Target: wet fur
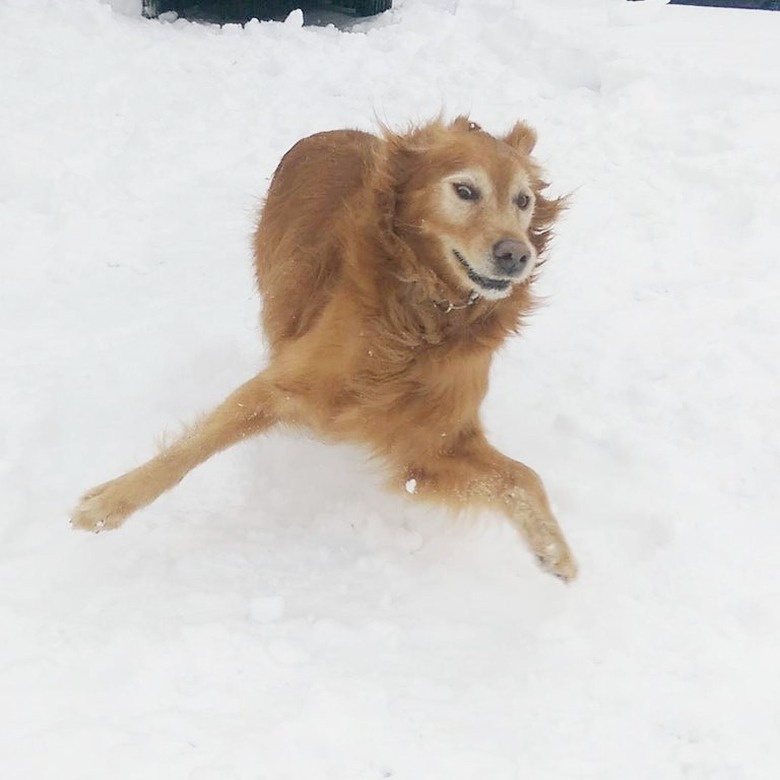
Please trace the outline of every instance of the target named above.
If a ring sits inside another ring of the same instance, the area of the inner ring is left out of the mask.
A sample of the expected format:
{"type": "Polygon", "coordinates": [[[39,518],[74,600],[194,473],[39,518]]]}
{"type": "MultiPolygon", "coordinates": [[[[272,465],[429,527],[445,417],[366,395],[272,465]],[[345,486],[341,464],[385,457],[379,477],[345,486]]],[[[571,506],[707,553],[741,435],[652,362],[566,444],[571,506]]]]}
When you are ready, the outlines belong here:
{"type": "Polygon", "coordinates": [[[324,439],[361,443],[386,462],[392,486],[414,488],[414,497],[455,507],[486,506],[504,513],[514,524],[544,567],[566,580],[575,576],[576,566],[550,509],[541,481],[531,469],[498,453],[486,440],[478,412],[488,387],[488,371],[496,349],[532,309],[531,280],[513,286],[507,298],[469,302],[469,289],[440,239],[444,229],[469,246],[497,240],[509,229],[507,211],[489,213],[487,208],[456,225],[445,223],[438,200],[441,180],[459,169],[477,166],[486,172],[497,193],[508,193],[512,176],[526,176],[536,201],[525,236],[542,258],[562,201],[544,198],[541,172],[530,156],[536,134],[521,122],[504,138],[494,138],[464,117],[448,125],[439,120],[405,133],[384,132],[380,137],[348,129],[318,134],[300,141],[284,156],[274,176],[254,241],[257,281],[263,300],[263,323],[270,350],[269,365],[152,461],[86,493],[72,516],[75,527],[94,530],[116,527],[131,513],[180,481],[192,468],[223,448],[278,424],[308,428],[324,439]]]}

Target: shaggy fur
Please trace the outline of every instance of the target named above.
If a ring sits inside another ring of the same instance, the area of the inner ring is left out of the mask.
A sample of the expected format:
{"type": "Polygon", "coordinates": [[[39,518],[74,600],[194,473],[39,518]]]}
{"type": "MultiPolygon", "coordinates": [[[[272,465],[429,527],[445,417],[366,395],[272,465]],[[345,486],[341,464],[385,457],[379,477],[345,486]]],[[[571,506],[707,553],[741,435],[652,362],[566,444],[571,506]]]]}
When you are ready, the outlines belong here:
{"type": "Polygon", "coordinates": [[[550,508],[540,478],[529,468],[497,452],[486,439],[479,417],[493,353],[532,308],[530,285],[562,202],[544,198],[541,172],[530,157],[536,134],[521,122],[505,137],[496,139],[462,116],[450,124],[437,121],[399,135],[386,130],[381,137],[345,130],[317,134],[299,142],[283,158],[273,178],[254,241],[257,280],[263,299],[263,323],[270,347],[269,365],[152,461],[87,492],[72,515],[73,526],[90,530],[113,528],[182,479],[193,468],[218,451],[280,423],[310,429],[321,438],[362,444],[386,462],[392,484],[419,499],[438,501],[455,508],[485,506],[504,513],[517,528],[544,568],[569,581],[577,568],[550,508]]]}

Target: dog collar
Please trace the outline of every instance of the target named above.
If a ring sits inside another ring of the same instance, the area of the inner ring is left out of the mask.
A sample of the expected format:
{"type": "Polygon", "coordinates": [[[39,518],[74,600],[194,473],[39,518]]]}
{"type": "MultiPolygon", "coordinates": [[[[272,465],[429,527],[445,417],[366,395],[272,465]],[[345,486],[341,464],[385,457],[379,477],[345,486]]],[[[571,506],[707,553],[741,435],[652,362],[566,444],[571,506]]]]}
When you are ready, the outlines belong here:
{"type": "Polygon", "coordinates": [[[465,303],[459,304],[455,304],[450,301],[433,301],[433,304],[445,314],[449,313],[454,310],[459,310],[467,308],[475,303],[480,299],[480,295],[475,291],[473,289],[470,293],[468,298],[465,303]]]}

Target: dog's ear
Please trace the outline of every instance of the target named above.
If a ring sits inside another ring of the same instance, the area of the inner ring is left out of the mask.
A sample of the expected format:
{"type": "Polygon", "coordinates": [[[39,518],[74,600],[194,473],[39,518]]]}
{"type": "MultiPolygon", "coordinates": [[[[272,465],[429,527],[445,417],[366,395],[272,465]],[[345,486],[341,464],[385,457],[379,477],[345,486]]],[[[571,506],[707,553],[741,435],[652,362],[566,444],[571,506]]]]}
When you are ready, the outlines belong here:
{"type": "Polygon", "coordinates": [[[421,141],[421,130],[414,128],[406,133],[396,133],[382,125],[382,144],[375,159],[372,188],[374,192],[377,213],[385,236],[393,236],[399,194],[415,166],[417,148],[421,141]]]}
{"type": "Polygon", "coordinates": [[[440,123],[434,122],[427,125],[410,127],[406,132],[400,133],[393,132],[386,127],[382,127],[382,137],[383,143],[380,155],[382,173],[384,178],[383,185],[387,190],[397,189],[403,186],[419,165],[421,156],[427,152],[435,141],[441,129],[440,123]]]}
{"type": "Polygon", "coordinates": [[[531,153],[537,141],[537,135],[533,128],[520,120],[514,126],[510,132],[502,139],[510,146],[527,155],[531,153]]]}
{"type": "Polygon", "coordinates": [[[479,124],[469,119],[468,115],[461,115],[451,122],[450,128],[462,131],[478,131],[482,129],[479,124]]]}

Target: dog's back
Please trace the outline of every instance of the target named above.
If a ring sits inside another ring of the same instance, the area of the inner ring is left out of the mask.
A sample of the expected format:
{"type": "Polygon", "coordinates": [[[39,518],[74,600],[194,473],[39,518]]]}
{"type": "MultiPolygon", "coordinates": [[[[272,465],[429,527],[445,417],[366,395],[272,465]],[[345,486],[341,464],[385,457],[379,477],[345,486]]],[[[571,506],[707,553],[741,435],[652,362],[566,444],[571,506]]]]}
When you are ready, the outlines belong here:
{"type": "Polygon", "coordinates": [[[270,347],[274,352],[285,340],[297,338],[308,331],[326,304],[341,271],[342,255],[337,220],[343,218],[370,175],[379,139],[367,133],[348,129],[316,134],[300,141],[285,154],[274,175],[254,241],[256,275],[263,302],[263,324],[270,347]]]}

